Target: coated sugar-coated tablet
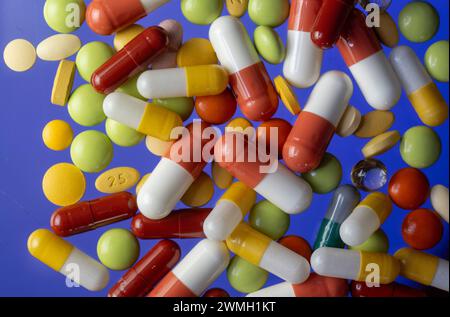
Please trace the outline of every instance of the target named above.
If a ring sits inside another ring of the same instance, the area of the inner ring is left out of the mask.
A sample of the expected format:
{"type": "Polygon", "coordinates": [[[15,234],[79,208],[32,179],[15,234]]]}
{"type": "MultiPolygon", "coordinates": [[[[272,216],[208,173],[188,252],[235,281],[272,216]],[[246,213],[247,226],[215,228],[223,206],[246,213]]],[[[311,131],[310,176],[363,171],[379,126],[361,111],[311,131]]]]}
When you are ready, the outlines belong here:
{"type": "Polygon", "coordinates": [[[93,130],[88,130],[77,135],[73,141],[71,147],[70,152],[73,163],[84,172],[93,173],[99,172],[107,167],[111,161],[113,156],[113,147],[109,138],[103,133],[93,130]]]}
{"type": "Polygon", "coordinates": [[[343,115],[336,130],[336,132],[339,136],[343,137],[347,137],[355,133],[355,131],[359,128],[362,118],[361,112],[353,106],[349,105],[343,115]]]}
{"type": "Polygon", "coordinates": [[[44,194],[49,201],[58,206],[68,206],[77,203],[84,195],[86,187],[86,182],[83,173],[75,165],[67,163],[59,163],[49,168],[43,177],[42,186],[44,194]]]}
{"type": "Polygon", "coordinates": [[[289,0],[280,0],[276,1],[270,0],[249,0],[248,9],[249,14],[251,19],[255,24],[263,26],[276,27],[284,23],[287,18],[288,18],[290,9],[289,0]]]}
{"type": "Polygon", "coordinates": [[[140,143],[144,139],[145,135],[139,132],[134,129],[114,120],[107,118],[105,123],[105,127],[106,133],[113,143],[123,147],[129,147],[134,146],[140,143]]]}
{"type": "Polygon", "coordinates": [[[73,32],[79,28],[83,23],[85,19],[85,14],[86,8],[85,4],[83,0],[46,0],[44,7],[44,18],[49,27],[55,31],[61,33],[69,33],[73,32]]]}
{"type": "Polygon", "coordinates": [[[116,92],[121,92],[139,99],[144,100],[142,101],[147,101],[147,99],[142,96],[139,92],[137,88],[137,81],[140,75],[140,73],[127,80],[126,82],[116,89],[116,92]]]}
{"type": "Polygon", "coordinates": [[[426,175],[416,168],[403,168],[395,173],[390,180],[388,189],[390,197],[396,205],[403,209],[410,210],[416,209],[425,203],[429,196],[430,192],[430,186],[426,175]]]}
{"type": "Polygon", "coordinates": [[[114,168],[107,171],[98,176],[95,182],[95,186],[97,190],[103,193],[111,194],[125,191],[134,186],[138,181],[140,177],[139,173],[136,169],[129,167],[117,167],[119,168],[114,168]]]}
{"type": "Polygon", "coordinates": [[[383,230],[381,229],[380,229],[371,235],[369,239],[360,245],[354,246],[352,246],[348,247],[352,250],[357,250],[366,252],[379,253],[388,253],[389,247],[389,241],[387,236],[383,230]]]}
{"type": "Polygon", "coordinates": [[[72,94],[69,99],[68,104],[68,111],[72,119],[77,123],[83,126],[91,127],[100,124],[107,118],[103,110],[103,102],[106,96],[97,92],[90,84],[86,84],[77,88],[72,94]]]}
{"type": "Polygon", "coordinates": [[[231,16],[238,17],[238,18],[243,16],[247,11],[248,5],[249,0],[237,0],[239,1],[233,0],[226,0],[226,6],[228,11],[231,16]]]}
{"type": "Polygon", "coordinates": [[[115,34],[113,43],[116,51],[119,51],[127,44],[144,30],[143,26],[136,24],[134,24],[129,26],[124,29],[119,31],[115,34]]]}
{"type": "Polygon", "coordinates": [[[286,49],[280,37],[276,31],[269,27],[265,26],[258,26],[254,32],[254,38],[255,46],[259,54],[268,62],[272,64],[280,64],[285,59],[286,53],[286,49]]]}
{"type": "Polygon", "coordinates": [[[228,87],[224,92],[218,95],[212,96],[197,97],[195,101],[195,108],[197,113],[202,120],[209,123],[219,125],[224,123],[230,120],[234,115],[236,111],[237,107],[237,103],[235,98],[233,94],[228,87]]]}
{"type": "Polygon", "coordinates": [[[59,64],[54,80],[51,97],[51,102],[56,105],[65,106],[67,103],[72,90],[76,70],[76,66],[73,61],[61,60],[59,64]]]}
{"type": "Polygon", "coordinates": [[[97,254],[100,261],[107,267],[112,270],[125,270],[131,267],[135,263],[139,256],[140,248],[139,243],[135,236],[128,230],[117,228],[119,229],[112,229],[105,232],[98,241],[97,246],[97,254]]]}
{"type": "Polygon", "coordinates": [[[425,56],[425,64],[428,71],[432,77],[439,81],[444,82],[449,82],[449,41],[444,40],[435,43],[430,46],[427,50],[425,56]]]}
{"type": "Polygon", "coordinates": [[[114,55],[114,49],[107,44],[99,41],[95,41],[84,45],[78,52],[76,59],[76,63],[78,71],[83,79],[88,82],[90,82],[92,74],[101,66],[114,55]]]}
{"type": "Polygon", "coordinates": [[[202,38],[193,38],[184,43],[178,51],[177,56],[177,63],[178,67],[185,67],[203,65],[217,64],[218,60],[217,56],[209,40],[202,38]]]}
{"type": "Polygon", "coordinates": [[[357,137],[364,138],[372,138],[377,136],[385,132],[391,128],[395,120],[394,114],[389,111],[381,111],[377,110],[368,113],[363,116],[360,124],[355,134],[357,137]]]}
{"type": "Polygon", "coordinates": [[[418,209],[408,214],[405,218],[402,225],[402,235],[404,240],[408,245],[417,250],[425,250],[430,249],[437,245],[441,239],[443,234],[443,226],[441,221],[437,214],[430,210],[426,209],[418,209]]]}
{"type": "Polygon", "coordinates": [[[230,284],[234,289],[242,293],[250,293],[258,290],[262,288],[265,284],[269,276],[269,273],[263,269],[255,265],[250,263],[239,256],[235,256],[230,262],[227,271],[227,277],[230,284]]]}
{"type": "Polygon", "coordinates": [[[281,159],[282,154],[282,150],[288,136],[292,129],[292,125],[288,122],[286,120],[282,119],[273,118],[261,124],[257,129],[257,141],[265,144],[266,149],[266,153],[271,153],[271,142],[273,146],[277,145],[278,154],[281,159]],[[271,132],[275,129],[278,135],[278,139],[271,140],[272,137],[271,132]]]}
{"type": "Polygon", "coordinates": [[[280,244],[300,255],[310,262],[311,256],[313,252],[311,247],[307,240],[301,237],[293,235],[289,235],[282,238],[278,241],[280,244]]]}
{"type": "Polygon", "coordinates": [[[273,240],[277,240],[285,234],[289,228],[290,224],[290,216],[274,205],[267,200],[263,200],[255,205],[250,212],[249,218],[249,222],[252,227],[262,233],[269,237],[273,240]]]}
{"type": "Polygon", "coordinates": [[[206,204],[210,201],[214,194],[214,186],[212,180],[208,174],[202,172],[200,175],[193,183],[180,200],[186,205],[192,207],[198,207],[202,206],[206,204]]]}
{"type": "Polygon", "coordinates": [[[233,181],[234,177],[225,169],[220,166],[217,162],[213,162],[211,166],[212,166],[212,169],[211,174],[214,182],[217,187],[221,189],[226,189],[230,187],[233,181]]]}
{"type": "Polygon", "coordinates": [[[210,24],[221,15],[223,7],[223,0],[181,0],[181,8],[182,12],[186,19],[192,23],[202,25],[206,25],[210,24]]]}
{"type": "Polygon", "coordinates": [[[422,1],[414,1],[407,4],[400,13],[398,20],[399,27],[401,32],[409,41],[419,43],[430,40],[437,32],[440,24],[440,20],[438,12],[436,10],[430,3],[422,1]]]}
{"type": "Polygon", "coordinates": [[[310,184],[314,192],[319,194],[323,194],[328,193],[335,189],[340,183],[342,178],[342,168],[341,164],[337,158],[333,155],[329,153],[326,153],[323,158],[318,168],[306,173],[302,174],[303,178],[310,184]]]}
{"type": "Polygon", "coordinates": [[[66,122],[62,120],[53,120],[46,124],[43,130],[42,135],[43,140],[45,145],[50,149],[56,151],[61,151],[69,147],[73,139],[73,131],[70,125],[66,122]]]}
{"type": "Polygon", "coordinates": [[[400,152],[403,159],[406,163],[412,167],[419,168],[426,168],[431,166],[439,159],[441,152],[441,142],[437,133],[429,127],[423,126],[415,126],[417,127],[410,128],[403,136],[400,148],[400,152]]]}
{"type": "Polygon", "coordinates": [[[70,34],[56,34],[45,39],[37,45],[36,51],[38,56],[41,60],[50,61],[59,61],[69,57],[76,53],[81,47],[81,42],[78,36],[70,34]]]}
{"type": "Polygon", "coordinates": [[[195,107],[194,103],[194,99],[190,97],[180,97],[178,98],[153,99],[153,101],[156,105],[161,106],[170,110],[176,113],[180,116],[183,121],[186,121],[191,115],[195,107]]]}
{"type": "Polygon", "coordinates": [[[36,59],[36,51],[33,45],[29,41],[22,39],[15,39],[7,44],[4,50],[3,56],[5,64],[12,70],[18,72],[23,72],[28,70],[32,68],[35,63],[36,59]]]}

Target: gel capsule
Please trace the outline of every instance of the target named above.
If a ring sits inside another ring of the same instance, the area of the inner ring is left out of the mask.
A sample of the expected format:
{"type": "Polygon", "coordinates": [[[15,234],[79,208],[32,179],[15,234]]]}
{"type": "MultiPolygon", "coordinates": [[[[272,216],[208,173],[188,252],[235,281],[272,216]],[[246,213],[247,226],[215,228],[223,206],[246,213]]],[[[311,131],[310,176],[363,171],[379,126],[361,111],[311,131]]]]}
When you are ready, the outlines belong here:
{"type": "Polygon", "coordinates": [[[172,271],[167,274],[147,296],[150,297],[199,297],[217,278],[226,268],[230,259],[228,250],[223,242],[217,242],[205,239],[199,242],[172,271]]]}
{"type": "Polygon", "coordinates": [[[167,32],[160,27],[155,27],[148,28],[134,38],[122,49],[114,55],[94,72],[91,78],[91,83],[98,93],[109,94],[128,80],[137,74],[146,70],[152,61],[166,50],[169,44],[169,38],[167,32]]]}
{"type": "Polygon", "coordinates": [[[223,67],[216,65],[203,65],[199,66],[192,66],[181,68],[176,68],[153,70],[148,70],[140,75],[137,82],[137,87],[140,94],[144,97],[150,99],[185,97],[204,96],[217,95],[222,93],[226,88],[228,84],[228,75],[226,71],[223,67]]]}
{"type": "Polygon", "coordinates": [[[31,255],[54,270],[59,272],[65,276],[71,278],[75,277],[74,270],[79,273],[77,283],[90,291],[99,291],[107,286],[109,279],[109,272],[104,266],[92,258],[52,232],[46,229],[38,229],[29,236],[27,246],[31,255]]]}
{"type": "Polygon", "coordinates": [[[178,245],[174,242],[170,240],[161,240],[141,259],[121,277],[121,279],[112,287],[108,293],[108,297],[143,297],[174,267],[180,258],[181,251],[178,245]]]}
{"type": "Polygon", "coordinates": [[[371,235],[375,233],[385,221],[392,211],[392,202],[388,196],[380,192],[376,192],[370,194],[357,206],[346,220],[342,224],[340,228],[340,237],[344,243],[350,246],[357,246],[367,241],[371,235]]]}
{"type": "Polygon", "coordinates": [[[229,236],[250,210],[256,202],[256,194],[254,190],[248,187],[244,183],[236,182],[229,187],[219,200],[214,208],[205,221],[203,227],[203,231],[208,239],[219,241],[224,241],[229,236]]]}
{"type": "Polygon", "coordinates": [[[237,132],[232,133],[226,133],[216,144],[214,150],[215,160],[221,167],[225,169],[236,178],[254,190],[286,213],[293,214],[297,214],[307,209],[311,203],[312,197],[312,190],[309,184],[305,182],[302,178],[289,171],[285,166],[278,162],[278,157],[271,157],[275,161],[269,166],[261,161],[262,156],[257,145],[246,138],[244,134],[237,132]]]}
{"type": "Polygon", "coordinates": [[[159,139],[164,141],[168,141],[171,139],[170,134],[174,128],[182,126],[183,122],[179,115],[163,107],[158,106],[154,104],[146,102],[123,93],[115,92],[106,96],[103,103],[103,108],[104,112],[107,117],[134,129],[142,133],[159,139]]]}
{"type": "Polygon", "coordinates": [[[151,12],[170,1],[171,0],[95,0],[87,7],[86,16],[86,20],[90,28],[96,33],[102,35],[110,35],[130,25],[144,17],[151,12]]]}
{"type": "Polygon", "coordinates": [[[375,272],[380,272],[379,279],[381,284],[388,284],[393,282],[397,277],[400,271],[400,262],[390,255],[382,253],[376,253],[325,247],[315,250],[311,259],[311,265],[314,271],[319,275],[353,280],[363,282],[375,272]]]}
{"type": "Polygon", "coordinates": [[[401,263],[401,270],[400,274],[404,277],[424,285],[436,287],[437,288],[449,292],[449,262],[436,256],[408,248],[402,248],[395,253],[394,257],[398,259],[401,263]]]}
{"type": "Polygon", "coordinates": [[[353,93],[353,85],[351,79],[344,73],[337,71],[333,71],[323,74],[314,88],[304,109],[299,115],[283,148],[283,158],[289,168],[296,172],[306,173],[318,167],[334,134],[339,123],[348,105],[350,99],[353,93]]]}
{"type": "Polygon", "coordinates": [[[322,0],[293,0],[291,4],[289,21],[288,25],[287,52],[283,70],[284,75],[291,85],[300,88],[304,88],[312,86],[319,78],[322,65],[323,54],[322,50],[313,43],[311,39],[311,33],[314,22],[322,4],[322,0]]]}
{"type": "Polygon", "coordinates": [[[357,0],[323,0],[321,7],[318,13],[312,28],[311,37],[312,41],[319,47],[323,49],[329,49],[338,41],[339,37],[345,26],[346,21],[350,15],[352,10],[357,2],[357,0]]]}
{"type": "Polygon", "coordinates": [[[319,232],[317,235],[316,240],[314,245],[314,249],[325,247],[343,248],[346,246],[340,237],[339,230],[341,225],[350,214],[360,201],[360,195],[357,189],[349,185],[342,185],[336,189],[333,199],[321,224],[319,232]]]}
{"type": "Polygon", "coordinates": [[[211,208],[200,208],[198,209],[187,209],[175,211],[165,218],[158,220],[151,220],[140,214],[134,217],[131,224],[131,228],[134,235],[141,239],[150,239],[173,238],[185,239],[190,238],[204,238],[203,225],[205,220],[211,212],[211,208]]]}
{"type": "Polygon", "coordinates": [[[227,239],[226,243],[229,250],[247,261],[293,284],[301,283],[308,279],[310,272],[310,265],[306,259],[293,251],[274,241],[268,237],[254,229],[245,223],[241,223],[237,227],[227,239]]]}
{"type": "Polygon", "coordinates": [[[407,95],[412,105],[423,123],[430,126],[438,126],[444,123],[448,117],[448,105],[434,82],[421,62],[413,50],[406,46],[400,46],[393,49],[390,56],[391,63],[400,80],[407,95]]]}
{"type": "Polygon", "coordinates": [[[369,105],[378,110],[388,110],[395,106],[399,100],[401,95],[401,85],[391,65],[388,60],[374,31],[366,25],[366,17],[360,10],[354,9],[351,14],[339,41],[337,45],[339,50],[369,105]]]}
{"type": "Polygon", "coordinates": [[[201,173],[212,155],[204,151],[205,147],[211,140],[202,137],[206,129],[211,127],[208,124],[195,122],[188,127],[189,133],[185,135],[171,146],[170,150],[165,154],[139,191],[137,201],[140,212],[146,217],[150,219],[157,220],[161,219],[169,215],[175,207],[178,202],[201,173]],[[184,149],[190,152],[182,154],[184,149]]]}
{"type": "Polygon", "coordinates": [[[400,284],[394,282],[394,283],[382,285],[379,285],[379,287],[368,287],[366,282],[358,282],[352,281],[351,287],[352,297],[381,297],[385,298],[396,297],[404,298],[409,297],[426,297],[426,293],[421,290],[410,287],[400,284]]]}
{"type": "Polygon", "coordinates": [[[136,200],[134,196],[127,192],[121,192],[94,200],[78,203],[74,205],[63,207],[57,210],[52,214],[50,222],[53,231],[58,235],[63,237],[73,235],[91,230],[133,217],[137,210],[136,200]]]}
{"type": "Polygon", "coordinates": [[[230,75],[230,84],[237,98],[238,103],[243,114],[249,119],[255,121],[266,121],[271,118],[276,111],[279,103],[278,96],[266,69],[257,52],[244,26],[237,18],[230,16],[223,16],[214,21],[210,28],[209,37],[220,62],[227,70],[230,75]]]}

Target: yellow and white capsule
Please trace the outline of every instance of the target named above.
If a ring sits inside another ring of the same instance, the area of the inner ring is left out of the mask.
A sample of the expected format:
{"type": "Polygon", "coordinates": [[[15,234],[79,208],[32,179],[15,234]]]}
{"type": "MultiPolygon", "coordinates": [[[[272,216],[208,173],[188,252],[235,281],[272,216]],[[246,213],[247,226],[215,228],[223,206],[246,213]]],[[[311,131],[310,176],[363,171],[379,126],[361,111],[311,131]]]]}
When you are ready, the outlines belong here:
{"type": "Polygon", "coordinates": [[[372,283],[372,277],[379,277],[379,284],[390,284],[396,279],[400,272],[400,262],[390,255],[382,253],[376,253],[336,248],[323,247],[318,249],[312,254],[311,261],[311,266],[316,273],[323,276],[347,279],[355,281],[365,282],[369,279],[372,283]]]}
{"type": "Polygon", "coordinates": [[[411,103],[423,123],[430,126],[438,126],[444,123],[448,117],[448,106],[445,100],[425,68],[415,53],[410,47],[404,46],[400,46],[393,49],[390,56],[391,63],[400,80],[411,103]]]}
{"type": "Polygon", "coordinates": [[[401,262],[401,270],[400,274],[404,277],[427,286],[432,286],[449,292],[449,263],[448,261],[427,253],[408,248],[401,248],[393,255],[401,262]]]}
{"type": "Polygon", "coordinates": [[[132,128],[142,133],[159,139],[165,141],[169,141],[172,129],[182,126],[183,122],[179,115],[165,108],[141,100],[123,93],[115,92],[106,96],[103,103],[103,109],[106,116],[112,119],[132,128]]]}
{"type": "Polygon", "coordinates": [[[30,254],[54,270],[59,272],[65,276],[70,276],[76,282],[85,288],[91,291],[99,291],[105,288],[109,281],[109,272],[104,266],[86,254],[76,248],[71,244],[47,229],[38,229],[29,236],[27,245],[30,254]]]}
{"type": "Polygon", "coordinates": [[[236,182],[230,186],[228,190],[221,197],[214,208],[205,220],[203,226],[204,233],[208,239],[218,241],[224,241],[242,221],[245,216],[256,202],[256,192],[251,188],[240,182],[236,182]]]}
{"type": "Polygon", "coordinates": [[[229,250],[251,263],[258,266],[290,283],[295,284],[302,283],[308,279],[310,272],[310,266],[307,260],[303,257],[273,240],[261,233],[257,231],[245,223],[240,223],[237,227],[227,239],[226,243],[229,250]]]}
{"type": "Polygon", "coordinates": [[[177,68],[154,70],[149,70],[140,75],[137,82],[137,87],[140,94],[148,99],[163,98],[185,97],[204,96],[217,95],[223,92],[227,88],[229,78],[226,69],[218,65],[202,65],[200,66],[193,66],[181,68],[177,68]]]}
{"type": "Polygon", "coordinates": [[[392,202],[388,196],[379,192],[369,194],[363,201],[362,200],[359,204],[342,224],[340,228],[340,236],[343,242],[349,246],[357,246],[367,241],[380,227],[385,221],[392,211],[392,202]]]}

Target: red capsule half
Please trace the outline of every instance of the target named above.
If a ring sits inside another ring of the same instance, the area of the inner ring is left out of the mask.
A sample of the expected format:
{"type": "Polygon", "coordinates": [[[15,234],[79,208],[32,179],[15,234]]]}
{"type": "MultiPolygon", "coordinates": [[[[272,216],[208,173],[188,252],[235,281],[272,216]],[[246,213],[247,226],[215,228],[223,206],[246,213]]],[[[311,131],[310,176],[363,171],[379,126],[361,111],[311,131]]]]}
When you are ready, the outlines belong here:
{"type": "Polygon", "coordinates": [[[353,297],[412,297],[426,297],[426,293],[421,290],[409,287],[398,283],[384,284],[377,287],[368,287],[365,282],[357,282],[353,281],[351,285],[351,291],[353,297]]]}

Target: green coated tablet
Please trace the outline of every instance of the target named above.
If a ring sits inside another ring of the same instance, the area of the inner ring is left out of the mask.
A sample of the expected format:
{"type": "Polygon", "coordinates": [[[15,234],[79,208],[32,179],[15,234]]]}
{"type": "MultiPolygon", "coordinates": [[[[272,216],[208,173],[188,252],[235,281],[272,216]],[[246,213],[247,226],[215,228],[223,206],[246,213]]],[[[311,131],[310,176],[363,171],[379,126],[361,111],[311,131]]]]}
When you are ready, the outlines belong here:
{"type": "Polygon", "coordinates": [[[242,293],[249,293],[254,292],[262,288],[267,281],[269,274],[268,272],[257,266],[252,264],[238,256],[235,256],[231,261],[228,267],[227,272],[227,276],[228,280],[233,288],[242,293]]]}
{"type": "Polygon", "coordinates": [[[91,42],[83,46],[78,52],[76,59],[76,65],[79,72],[81,76],[85,81],[90,82],[91,77],[94,71],[102,65],[109,59],[113,56],[114,52],[113,48],[107,44],[103,42],[95,41],[96,42],[91,42]]]}
{"type": "Polygon", "coordinates": [[[68,111],[72,119],[77,123],[83,126],[90,127],[97,125],[104,121],[107,118],[103,111],[103,102],[105,98],[105,95],[96,92],[94,88],[90,84],[86,84],[77,88],[72,94],[69,99],[68,104],[68,111]]]}
{"type": "Polygon", "coordinates": [[[97,246],[97,254],[100,261],[107,267],[112,270],[125,270],[131,267],[139,257],[140,249],[139,243],[135,236],[128,230],[117,228],[119,229],[112,229],[105,232],[98,241],[97,246]]]}
{"type": "Polygon", "coordinates": [[[181,8],[182,12],[186,19],[192,23],[202,25],[206,25],[210,24],[221,15],[223,7],[223,0],[181,0],[181,8]]]}
{"type": "Polygon", "coordinates": [[[255,46],[259,54],[268,62],[272,64],[277,64],[281,63],[284,59],[286,54],[286,50],[284,45],[280,37],[276,31],[269,27],[265,26],[260,26],[255,29],[254,38],[255,46]]]}
{"type": "Polygon", "coordinates": [[[69,33],[73,32],[79,28],[83,23],[85,19],[85,14],[86,8],[85,4],[83,0],[47,0],[45,3],[43,12],[45,20],[49,27],[55,31],[61,33],[69,33]]]}
{"type": "Polygon", "coordinates": [[[414,1],[407,4],[402,10],[399,15],[398,24],[401,32],[409,41],[419,43],[427,41],[431,39],[435,35],[438,30],[440,22],[439,14],[436,10],[430,3],[421,1],[414,1]]]}
{"type": "Polygon", "coordinates": [[[319,167],[313,170],[302,175],[305,180],[310,184],[314,192],[319,194],[323,194],[328,193],[335,189],[340,184],[342,177],[342,168],[341,164],[337,158],[333,155],[329,153],[326,153],[323,158],[319,167]]]}
{"type": "Polygon", "coordinates": [[[105,129],[107,134],[111,141],[120,146],[125,147],[129,147],[134,146],[140,143],[144,139],[145,135],[123,124],[112,119],[108,118],[105,123],[105,129]]]}
{"type": "Polygon", "coordinates": [[[434,43],[430,46],[426,52],[425,57],[425,64],[428,71],[432,77],[439,81],[444,82],[449,82],[449,42],[445,40],[434,43]]]}
{"type": "Polygon", "coordinates": [[[277,207],[267,200],[263,200],[255,205],[250,212],[249,218],[249,222],[252,227],[258,231],[264,234],[274,240],[278,240],[288,231],[290,224],[290,216],[277,207]]]}
{"type": "Polygon", "coordinates": [[[248,11],[251,19],[255,24],[263,26],[275,27],[279,26],[285,22],[289,15],[290,7],[288,0],[249,0],[248,11]]]}
{"type": "Polygon", "coordinates": [[[403,136],[400,147],[400,152],[403,159],[406,163],[412,167],[419,168],[426,168],[431,166],[439,159],[441,152],[441,142],[437,133],[432,129],[426,126],[415,126],[417,127],[410,128],[403,136]]]}
{"type": "Polygon", "coordinates": [[[78,134],[72,142],[70,152],[73,163],[82,171],[92,173],[100,172],[108,166],[113,157],[113,146],[109,138],[103,133],[93,130],[89,130],[78,134]]]}

